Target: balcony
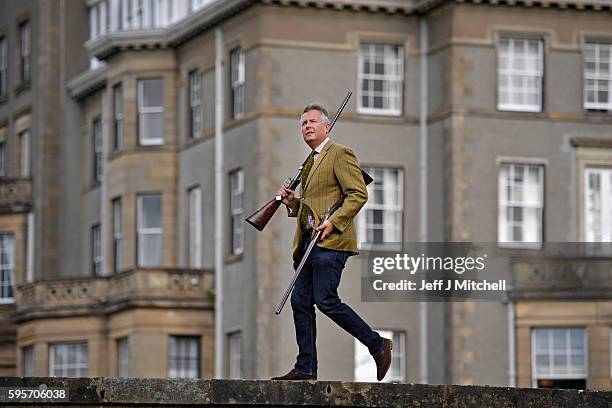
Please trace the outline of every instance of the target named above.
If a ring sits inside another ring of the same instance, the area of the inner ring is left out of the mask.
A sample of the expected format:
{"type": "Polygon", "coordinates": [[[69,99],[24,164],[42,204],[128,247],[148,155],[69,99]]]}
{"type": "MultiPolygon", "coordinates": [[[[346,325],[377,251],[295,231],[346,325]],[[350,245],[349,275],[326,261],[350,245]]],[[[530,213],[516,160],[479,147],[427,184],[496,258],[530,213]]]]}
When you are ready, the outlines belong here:
{"type": "Polygon", "coordinates": [[[553,300],[612,299],[612,243],[564,243],[556,245],[556,251],[546,250],[534,257],[511,260],[513,282],[510,297],[516,300],[553,300]]]}
{"type": "Polygon", "coordinates": [[[99,314],[108,314],[131,307],[178,307],[212,309],[214,302],[212,292],[214,275],[212,270],[188,269],[135,269],[104,277],[78,278],[70,278],[24,284],[17,287],[17,310],[12,317],[18,322],[39,318],[60,317],[99,314]]]}
{"type": "Polygon", "coordinates": [[[27,178],[0,178],[0,214],[28,213],[32,207],[32,192],[31,179],[27,178]]]}

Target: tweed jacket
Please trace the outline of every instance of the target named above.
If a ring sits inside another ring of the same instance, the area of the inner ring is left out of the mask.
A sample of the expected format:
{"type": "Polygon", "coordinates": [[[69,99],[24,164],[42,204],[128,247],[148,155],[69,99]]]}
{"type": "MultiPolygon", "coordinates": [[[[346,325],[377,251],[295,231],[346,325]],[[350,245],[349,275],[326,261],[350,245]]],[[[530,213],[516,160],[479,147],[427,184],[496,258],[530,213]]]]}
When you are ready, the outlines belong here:
{"type": "MultiPolygon", "coordinates": [[[[315,218],[315,226],[319,225],[321,219],[327,211],[342,195],[346,196],[343,205],[334,212],[329,220],[334,227],[332,232],[324,241],[320,241],[316,244],[323,248],[345,251],[357,254],[357,240],[355,227],[353,219],[368,199],[368,192],[356,156],[350,148],[329,140],[316,159],[310,171],[300,197],[295,199],[288,208],[288,216],[300,218],[300,213],[308,206],[315,218]]],[[[293,258],[297,259],[301,245],[302,232],[298,220],[293,245],[293,258]]]]}

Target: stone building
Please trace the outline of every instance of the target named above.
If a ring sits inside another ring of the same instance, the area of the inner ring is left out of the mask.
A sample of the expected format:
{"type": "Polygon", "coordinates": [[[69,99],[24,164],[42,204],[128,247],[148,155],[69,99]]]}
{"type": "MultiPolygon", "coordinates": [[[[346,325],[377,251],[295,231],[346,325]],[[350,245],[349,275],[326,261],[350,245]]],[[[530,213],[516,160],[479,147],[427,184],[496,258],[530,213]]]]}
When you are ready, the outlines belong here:
{"type": "MultiPolygon", "coordinates": [[[[222,323],[223,377],[266,378],[288,371],[296,354],[291,313],[274,316],[276,302],[290,277],[293,222],[278,214],[262,233],[247,226],[242,219],[268,199],[308,154],[296,121],[304,104],[315,99],[334,110],[348,89],[355,93],[333,131],[334,140],[350,146],[374,178],[369,201],[357,220],[362,252],[348,261],[339,295],[376,328],[395,339],[394,360],[388,381],[611,389],[612,284],[607,253],[570,255],[579,268],[579,285],[568,277],[560,258],[532,258],[549,243],[612,241],[612,3],[602,0],[479,1],[457,0],[125,0],[49,1],[4,1],[0,7],[0,214],[2,373],[20,375],[182,377],[213,376],[215,220],[222,222],[223,294],[222,323]],[[360,272],[372,248],[393,249],[397,243],[421,241],[493,242],[504,256],[518,258],[497,271],[512,283],[504,302],[370,303],[360,301],[360,272]],[[215,143],[223,134],[223,184],[215,190],[215,143]],[[223,196],[222,218],[215,218],[216,190],[223,196]]],[[[318,335],[319,379],[369,380],[371,360],[353,339],[320,314],[318,335]]]]}

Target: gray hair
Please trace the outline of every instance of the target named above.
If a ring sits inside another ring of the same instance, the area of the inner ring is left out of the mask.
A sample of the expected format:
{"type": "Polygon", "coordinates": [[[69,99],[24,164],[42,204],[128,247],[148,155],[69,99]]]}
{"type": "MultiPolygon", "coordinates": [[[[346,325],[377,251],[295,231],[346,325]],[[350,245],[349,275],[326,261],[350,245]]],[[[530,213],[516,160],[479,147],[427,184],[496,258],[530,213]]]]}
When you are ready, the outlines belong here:
{"type": "Polygon", "coordinates": [[[329,115],[327,110],[320,104],[315,102],[312,102],[305,106],[305,107],[302,113],[303,114],[307,112],[312,110],[316,110],[320,112],[322,114],[324,121],[325,124],[330,123],[329,115]]]}

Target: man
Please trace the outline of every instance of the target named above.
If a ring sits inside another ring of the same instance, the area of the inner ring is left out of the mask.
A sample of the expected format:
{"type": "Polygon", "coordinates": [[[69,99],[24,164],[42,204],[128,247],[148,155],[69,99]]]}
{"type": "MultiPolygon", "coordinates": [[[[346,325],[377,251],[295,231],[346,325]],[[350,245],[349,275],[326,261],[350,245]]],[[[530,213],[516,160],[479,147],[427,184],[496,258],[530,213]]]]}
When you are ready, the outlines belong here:
{"type": "Polygon", "coordinates": [[[294,269],[298,264],[315,231],[322,231],[319,241],[312,251],[294,286],[291,296],[291,303],[299,352],[294,368],[284,376],[271,378],[275,380],[317,380],[317,368],[315,305],[323,313],[366,346],[377,364],[377,380],[383,379],[391,363],[392,340],[382,337],[376,332],[347,305],[342,303],[337,293],[342,271],[349,256],[357,254],[357,240],[353,219],[367,200],[368,194],[357,159],[349,148],[333,142],[328,136],[330,122],[327,110],[318,104],[310,104],[305,107],[301,116],[301,128],[303,139],[312,150],[303,170],[300,198],[295,197],[294,191],[281,186],[277,194],[283,197],[282,201],[287,207],[289,216],[298,218],[293,248],[294,269]],[[331,217],[320,225],[320,220],[329,207],[339,199],[341,195],[345,195],[344,203],[331,217]]]}

